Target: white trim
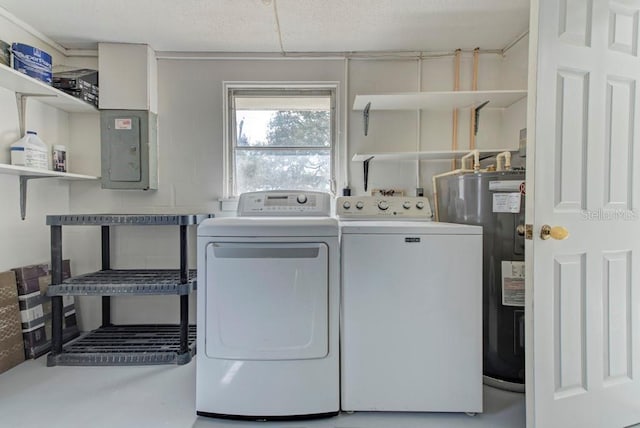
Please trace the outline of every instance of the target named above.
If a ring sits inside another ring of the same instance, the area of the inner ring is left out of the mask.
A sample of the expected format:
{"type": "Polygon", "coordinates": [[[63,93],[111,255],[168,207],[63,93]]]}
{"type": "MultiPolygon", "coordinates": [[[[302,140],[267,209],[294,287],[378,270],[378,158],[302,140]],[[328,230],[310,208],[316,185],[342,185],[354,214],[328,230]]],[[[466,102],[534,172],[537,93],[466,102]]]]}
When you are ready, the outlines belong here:
{"type": "Polygon", "coordinates": [[[66,50],[67,54],[66,55],[70,57],[93,57],[97,58],[99,56],[98,54],[98,50],[82,49],[70,49],[66,50]]]}
{"type": "Polygon", "coordinates": [[[263,81],[223,81],[223,87],[226,89],[230,88],[237,89],[278,89],[290,87],[293,89],[335,89],[339,85],[339,81],[291,81],[271,81],[267,82],[263,81]]]}
{"type": "MultiPolygon", "coordinates": [[[[528,56],[528,78],[527,123],[526,164],[526,190],[527,194],[525,204],[525,224],[536,225],[535,212],[535,174],[536,128],[538,81],[539,51],[539,43],[541,28],[540,15],[540,0],[531,0],[529,28],[531,32],[529,37],[528,56]]],[[[536,426],[535,414],[536,400],[535,370],[534,361],[535,354],[534,343],[534,307],[533,292],[536,285],[534,274],[534,240],[525,240],[525,379],[525,400],[526,426],[532,428],[536,426]]],[[[537,284],[542,287],[547,284],[537,284]]]]}
{"type": "Polygon", "coordinates": [[[230,160],[229,156],[230,148],[230,142],[228,138],[229,134],[229,91],[230,87],[233,87],[232,82],[223,81],[223,89],[222,93],[223,101],[223,134],[222,138],[223,144],[223,199],[230,199],[232,194],[231,189],[231,180],[229,164],[230,160]]]}
{"type": "Polygon", "coordinates": [[[349,87],[350,65],[350,58],[344,58],[344,102],[341,104],[344,110],[343,125],[344,132],[341,132],[341,138],[343,146],[342,153],[343,153],[342,160],[338,155],[338,161],[342,161],[342,167],[344,175],[341,179],[342,187],[336,190],[338,196],[342,196],[341,190],[349,186],[350,176],[349,178],[350,167],[348,147],[349,131],[349,120],[350,110],[349,87]]]}
{"type": "Polygon", "coordinates": [[[223,146],[224,150],[223,157],[223,199],[230,199],[235,198],[233,186],[233,168],[231,154],[231,146],[233,142],[229,140],[230,122],[231,118],[229,114],[229,90],[236,89],[281,89],[285,88],[298,89],[325,89],[333,91],[334,97],[332,105],[335,109],[332,126],[331,167],[330,188],[331,192],[337,193],[337,183],[341,180],[339,166],[339,158],[338,153],[341,148],[340,139],[340,121],[341,107],[339,102],[341,94],[339,81],[284,81],[280,82],[250,81],[223,81],[223,146]]]}
{"type": "MultiPolygon", "coordinates": [[[[418,109],[416,112],[416,118],[417,122],[416,131],[416,151],[421,152],[422,129],[422,109],[418,109]]],[[[423,61],[418,59],[417,64],[417,91],[422,93],[422,69],[423,61]]],[[[416,189],[423,187],[420,182],[421,178],[421,163],[419,159],[416,159],[416,189]]]]}
{"type": "MultiPolygon", "coordinates": [[[[447,57],[455,55],[455,51],[435,51],[431,52],[409,51],[373,51],[351,52],[288,52],[284,53],[276,52],[199,52],[157,51],[157,60],[184,60],[205,61],[228,60],[330,60],[361,59],[365,60],[376,59],[382,60],[386,59],[391,60],[396,60],[425,59],[447,57]]],[[[503,49],[487,49],[485,50],[479,50],[480,54],[503,55],[503,49]]],[[[462,53],[471,53],[475,50],[464,50],[463,48],[462,53]]]]}

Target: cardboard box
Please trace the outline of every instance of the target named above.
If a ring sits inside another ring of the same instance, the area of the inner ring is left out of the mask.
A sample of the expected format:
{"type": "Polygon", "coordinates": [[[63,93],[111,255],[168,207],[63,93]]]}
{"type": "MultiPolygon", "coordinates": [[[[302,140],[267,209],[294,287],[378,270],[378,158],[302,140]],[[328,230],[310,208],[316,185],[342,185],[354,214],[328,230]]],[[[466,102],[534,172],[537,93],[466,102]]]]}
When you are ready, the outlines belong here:
{"type": "Polygon", "coordinates": [[[75,96],[79,96],[86,93],[91,95],[98,96],[99,94],[99,87],[83,81],[79,81],[77,87],[71,88],[62,87],[54,83],[54,87],[71,95],[75,96]]]}
{"type": "Polygon", "coordinates": [[[99,97],[97,94],[98,91],[96,86],[94,90],[88,90],[84,88],[83,89],[75,90],[59,89],[64,92],[74,97],[81,99],[86,102],[93,105],[98,108],[99,101],[99,97]]]}
{"type": "Polygon", "coordinates": [[[16,70],[45,83],[51,85],[52,81],[52,58],[48,53],[39,49],[25,44],[17,43],[13,43],[11,49],[13,60],[13,68],[16,70]]]}
{"type": "Polygon", "coordinates": [[[11,66],[11,62],[10,45],[4,41],[0,40],[0,64],[2,64],[10,67],[11,66]]]}
{"type": "MultiPolygon", "coordinates": [[[[16,279],[24,345],[25,354],[27,358],[36,358],[51,350],[51,299],[46,294],[50,279],[50,270],[48,264],[39,264],[13,269],[16,275],[16,279]]],[[[79,335],[73,296],[65,296],[63,300],[64,313],[63,332],[63,343],[79,335]]],[[[63,279],[70,278],[70,260],[63,260],[63,279]]]]}
{"type": "Polygon", "coordinates": [[[19,364],[25,359],[17,292],[15,276],[14,272],[6,272],[0,273],[0,373],[1,373],[19,364]]]}
{"type": "Polygon", "coordinates": [[[83,88],[81,87],[89,88],[98,86],[98,71],[91,69],[77,69],[61,72],[57,72],[53,74],[53,86],[62,89],[66,89],[75,90],[83,88]]]}
{"type": "Polygon", "coordinates": [[[53,74],[53,86],[58,89],[68,94],[95,106],[97,109],[99,102],[98,71],[90,69],[78,69],[61,72],[57,72],[53,74]]]}

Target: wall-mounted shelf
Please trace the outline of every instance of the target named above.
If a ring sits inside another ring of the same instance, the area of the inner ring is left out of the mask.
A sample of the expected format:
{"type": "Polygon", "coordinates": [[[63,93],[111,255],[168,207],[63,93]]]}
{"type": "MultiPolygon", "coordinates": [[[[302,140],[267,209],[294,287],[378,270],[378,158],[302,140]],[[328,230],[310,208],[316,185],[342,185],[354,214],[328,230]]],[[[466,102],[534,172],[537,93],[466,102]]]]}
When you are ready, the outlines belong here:
{"type": "Polygon", "coordinates": [[[67,112],[84,113],[97,113],[98,111],[94,106],[82,100],[69,95],[53,87],[12,69],[4,65],[0,64],[0,86],[14,92],[31,97],[39,97],[39,101],[67,112]]]}
{"type": "Polygon", "coordinates": [[[527,90],[496,90],[494,91],[458,91],[436,92],[418,92],[392,93],[368,95],[356,95],[352,110],[364,110],[370,101],[370,110],[412,110],[416,109],[433,110],[450,110],[458,108],[474,107],[489,100],[486,109],[504,108],[508,107],[527,96],[527,90]]]}
{"type": "MultiPolygon", "coordinates": [[[[74,113],[95,113],[99,112],[94,106],[82,100],[69,95],[53,87],[28,76],[0,63],[0,86],[15,93],[18,110],[18,115],[20,135],[25,135],[26,129],[26,106],[29,98],[38,98],[41,102],[64,111],[74,113]]],[[[29,179],[45,178],[58,178],[68,180],[97,180],[99,177],[31,168],[0,164],[0,174],[18,175],[20,179],[20,203],[21,219],[25,220],[26,212],[27,183],[29,179]]]]}
{"type": "Polygon", "coordinates": [[[45,178],[58,178],[68,180],[96,180],[101,177],[71,173],[48,170],[3,164],[0,164],[0,173],[3,174],[25,176],[30,176],[34,178],[38,177],[45,178]]]}
{"type": "Polygon", "coordinates": [[[20,182],[20,206],[21,218],[23,221],[26,217],[27,183],[30,179],[53,178],[68,180],[98,180],[100,177],[86,175],[62,172],[33,168],[3,164],[0,164],[0,174],[15,175],[19,176],[20,182]]]}
{"type": "MultiPolygon", "coordinates": [[[[470,150],[449,151],[432,151],[410,152],[396,152],[378,153],[356,154],[353,156],[352,161],[364,161],[368,159],[379,161],[398,161],[407,160],[411,161],[422,160],[447,160],[456,159],[469,153],[470,150]]],[[[481,157],[488,155],[494,155],[505,151],[505,149],[484,149],[478,150],[481,157]]]]}

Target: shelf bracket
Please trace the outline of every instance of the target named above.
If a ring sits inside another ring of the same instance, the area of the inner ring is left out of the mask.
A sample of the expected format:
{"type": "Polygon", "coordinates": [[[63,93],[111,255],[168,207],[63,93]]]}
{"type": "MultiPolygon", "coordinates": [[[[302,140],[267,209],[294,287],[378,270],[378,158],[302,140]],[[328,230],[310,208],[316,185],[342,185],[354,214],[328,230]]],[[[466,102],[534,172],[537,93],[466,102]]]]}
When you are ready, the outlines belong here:
{"type": "Polygon", "coordinates": [[[27,190],[27,186],[28,180],[33,179],[50,178],[46,176],[35,176],[23,175],[19,177],[20,181],[20,205],[21,219],[25,221],[26,215],[26,210],[27,190]]]}
{"type": "Polygon", "coordinates": [[[490,101],[485,101],[485,102],[474,108],[474,114],[475,119],[474,124],[474,136],[477,136],[479,128],[480,110],[486,106],[489,102],[490,101]]]}
{"type": "Polygon", "coordinates": [[[26,133],[26,107],[28,98],[33,97],[55,97],[55,95],[37,94],[33,93],[29,93],[15,92],[18,109],[18,115],[20,131],[20,136],[23,137],[26,133]]]}
{"type": "Polygon", "coordinates": [[[363,176],[364,186],[364,191],[366,192],[368,188],[369,167],[369,164],[372,159],[374,159],[374,156],[371,156],[363,161],[363,170],[364,178],[363,176]]]}
{"type": "Polygon", "coordinates": [[[368,102],[363,111],[364,132],[364,136],[368,136],[369,120],[371,102],[368,102]]]}

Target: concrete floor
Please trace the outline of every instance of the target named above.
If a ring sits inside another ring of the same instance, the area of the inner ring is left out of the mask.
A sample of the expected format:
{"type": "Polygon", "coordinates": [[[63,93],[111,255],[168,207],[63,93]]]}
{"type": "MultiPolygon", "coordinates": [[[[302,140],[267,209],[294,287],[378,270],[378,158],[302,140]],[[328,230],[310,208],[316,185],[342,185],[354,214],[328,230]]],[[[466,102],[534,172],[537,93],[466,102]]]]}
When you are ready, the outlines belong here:
{"type": "Polygon", "coordinates": [[[379,428],[525,428],[525,405],[524,394],[506,392],[485,386],[484,393],[485,413],[471,417],[463,414],[429,413],[392,413],[358,412],[321,420],[286,422],[251,422],[229,421],[198,417],[195,413],[195,375],[197,359],[184,366],[92,367],[46,367],[46,357],[30,360],[0,375],[0,426],[10,428],[60,427],[69,428],[153,428],[158,427],[193,428],[379,428]]]}

